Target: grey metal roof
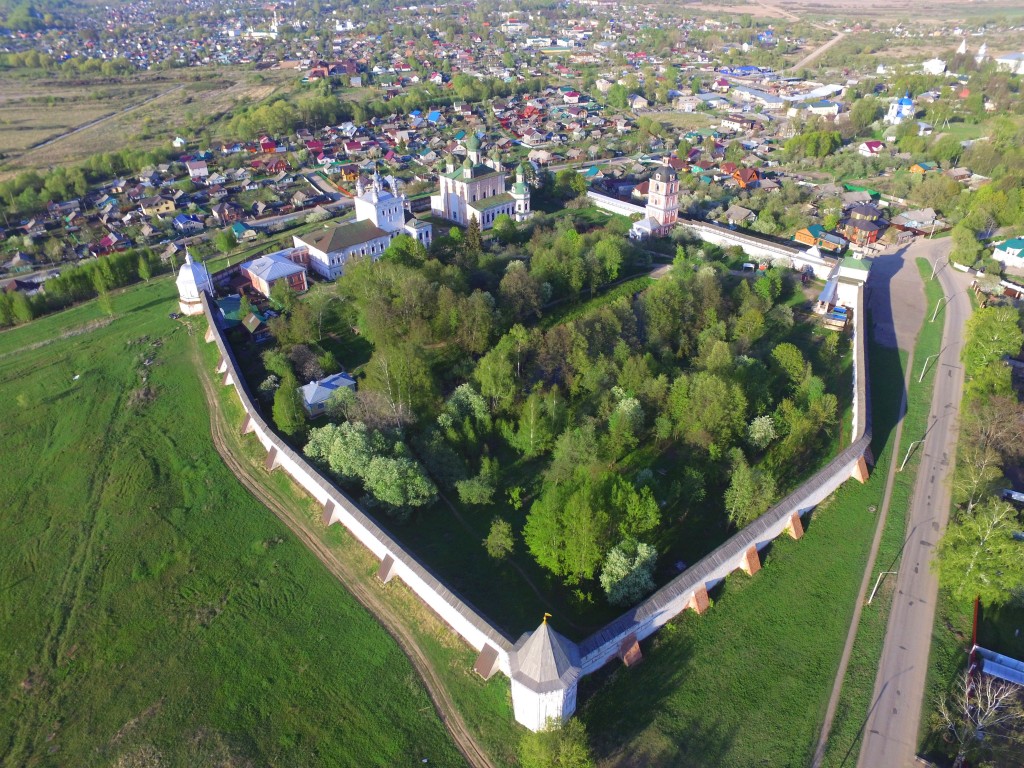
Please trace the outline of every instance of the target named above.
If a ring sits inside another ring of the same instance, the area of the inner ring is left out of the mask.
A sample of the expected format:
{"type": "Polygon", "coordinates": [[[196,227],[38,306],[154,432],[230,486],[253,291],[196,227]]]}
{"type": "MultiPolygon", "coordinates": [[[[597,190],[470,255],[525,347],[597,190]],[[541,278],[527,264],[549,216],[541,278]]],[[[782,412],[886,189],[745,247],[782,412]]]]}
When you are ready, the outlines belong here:
{"type": "Polygon", "coordinates": [[[254,260],[243,263],[241,268],[258,277],[268,284],[290,275],[305,271],[305,267],[292,261],[281,252],[266,255],[254,260]]]}
{"type": "Polygon", "coordinates": [[[563,689],[573,684],[581,675],[580,654],[577,645],[553,630],[550,624],[545,621],[532,633],[525,633],[516,644],[510,656],[512,677],[536,692],[545,692],[563,689]]]}

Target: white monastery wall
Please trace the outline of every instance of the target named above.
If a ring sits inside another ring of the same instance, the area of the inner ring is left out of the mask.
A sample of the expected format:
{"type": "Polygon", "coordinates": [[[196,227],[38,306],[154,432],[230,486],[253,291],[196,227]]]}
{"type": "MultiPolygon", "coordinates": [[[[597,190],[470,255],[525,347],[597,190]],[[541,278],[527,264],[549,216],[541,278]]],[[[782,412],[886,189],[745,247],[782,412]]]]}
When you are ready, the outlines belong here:
{"type": "MultiPolygon", "coordinates": [[[[641,603],[578,645],[582,675],[592,673],[650,635],[688,607],[702,613],[709,606],[708,591],[737,569],[753,574],[760,568],[759,552],[786,531],[798,539],[803,533],[801,518],[853,476],[866,480],[865,455],[871,440],[863,288],[860,284],[854,301],[853,442],[823,469],[771,509],[641,603]]],[[[384,583],[397,576],[468,644],[481,651],[489,647],[495,652],[495,667],[511,677],[510,655],[513,645],[508,638],[448,588],[342,492],[273,432],[254,404],[233,354],[212,314],[208,297],[203,293],[202,302],[209,325],[207,341],[216,341],[221,357],[218,369],[225,385],[233,385],[246,414],[242,431],[254,433],[267,451],[267,469],[281,468],[306,492],[324,506],[324,520],[328,525],[339,521],[382,563],[378,575],[384,583]]],[[[558,711],[569,717],[575,708],[576,683],[561,690],[534,692],[514,679],[511,683],[516,720],[534,731],[544,726],[547,713],[558,711]]]]}
{"type": "Polygon", "coordinates": [[[311,496],[325,507],[324,519],[327,524],[341,523],[383,564],[379,576],[385,581],[397,576],[442,619],[474,649],[481,650],[488,644],[497,651],[497,665],[505,674],[510,674],[509,655],[512,645],[511,641],[433,575],[341,491],[315,469],[303,455],[299,454],[274,433],[257,409],[240,373],[232,351],[215,321],[204,293],[203,305],[209,326],[207,339],[216,342],[221,356],[217,371],[224,376],[224,384],[233,386],[246,414],[242,430],[253,433],[268,452],[267,469],[280,468],[311,496]]]}

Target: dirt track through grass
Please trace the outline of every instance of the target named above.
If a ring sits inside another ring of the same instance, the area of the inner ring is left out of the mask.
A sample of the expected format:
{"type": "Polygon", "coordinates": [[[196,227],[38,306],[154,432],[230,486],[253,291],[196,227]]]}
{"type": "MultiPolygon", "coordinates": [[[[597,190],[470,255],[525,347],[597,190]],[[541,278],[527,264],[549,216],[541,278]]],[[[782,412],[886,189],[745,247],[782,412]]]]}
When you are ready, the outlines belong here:
{"type": "Polygon", "coordinates": [[[226,465],[251,494],[275,514],[347,589],[381,624],[397,642],[412,663],[429,694],[439,716],[465,758],[474,768],[497,768],[470,732],[426,654],[421,649],[402,618],[397,615],[364,580],[361,573],[335,555],[308,526],[303,516],[296,513],[288,501],[280,499],[266,488],[249,464],[234,457],[225,438],[226,422],[209,373],[202,366],[199,354],[193,354],[198,374],[201,378],[211,417],[211,432],[215,446],[226,465]]]}

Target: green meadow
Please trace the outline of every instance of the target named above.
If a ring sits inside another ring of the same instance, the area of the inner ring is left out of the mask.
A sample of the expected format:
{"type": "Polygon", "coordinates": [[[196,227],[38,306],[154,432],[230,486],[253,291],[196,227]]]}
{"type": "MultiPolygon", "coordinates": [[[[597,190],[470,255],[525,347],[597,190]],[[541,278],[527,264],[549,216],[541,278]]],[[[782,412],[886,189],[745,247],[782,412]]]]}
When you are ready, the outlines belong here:
{"type": "Polygon", "coordinates": [[[194,361],[205,323],[172,321],[167,313],[176,309],[173,282],[163,279],[114,295],[112,320],[92,302],[0,335],[0,423],[5,445],[0,457],[0,649],[0,766],[112,765],[117,766],[274,765],[376,766],[464,765],[407,658],[395,642],[266,508],[253,499],[223,465],[211,442],[209,416],[194,361]]]}

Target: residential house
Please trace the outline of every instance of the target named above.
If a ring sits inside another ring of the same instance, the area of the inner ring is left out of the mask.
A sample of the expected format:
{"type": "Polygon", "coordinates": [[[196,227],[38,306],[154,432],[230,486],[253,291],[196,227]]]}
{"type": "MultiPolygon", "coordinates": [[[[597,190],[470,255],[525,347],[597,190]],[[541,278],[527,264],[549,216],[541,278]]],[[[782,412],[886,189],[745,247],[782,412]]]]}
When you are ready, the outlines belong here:
{"type": "Polygon", "coordinates": [[[851,242],[860,246],[865,246],[877,242],[883,230],[883,225],[878,221],[859,218],[850,218],[841,224],[839,231],[851,242]]]}
{"type": "Polygon", "coordinates": [[[258,236],[258,232],[254,229],[248,227],[241,222],[236,222],[231,225],[231,230],[237,242],[241,243],[254,239],[258,236]]]}
{"type": "Polygon", "coordinates": [[[272,337],[270,329],[263,315],[255,312],[250,312],[246,318],[242,320],[241,324],[248,334],[251,341],[255,343],[262,343],[271,340],[272,337]]]}
{"type": "Polygon", "coordinates": [[[969,169],[962,167],[956,167],[946,171],[944,175],[962,184],[967,184],[970,182],[973,175],[969,169]]]}
{"type": "Polygon", "coordinates": [[[832,252],[840,252],[846,248],[847,241],[839,236],[828,232],[825,228],[820,225],[812,225],[795,232],[794,239],[798,242],[832,252]]]}
{"type": "Polygon", "coordinates": [[[186,168],[189,174],[189,178],[194,182],[199,182],[204,183],[209,176],[209,170],[206,161],[202,160],[192,160],[186,162],[186,168]]]}
{"type": "Polygon", "coordinates": [[[1002,243],[994,248],[993,253],[993,258],[1003,264],[1004,268],[1024,268],[1024,238],[1013,238],[1002,243]]]}
{"type": "Polygon", "coordinates": [[[730,226],[752,223],[756,218],[756,214],[750,210],[738,205],[731,205],[724,214],[730,226]]]}
{"type": "Polygon", "coordinates": [[[143,214],[148,217],[172,213],[176,210],[175,202],[169,198],[157,197],[148,197],[140,200],[139,204],[143,214]]]}
{"type": "Polygon", "coordinates": [[[756,168],[738,168],[733,175],[734,178],[741,189],[752,189],[757,187],[760,177],[756,168]]]}
{"type": "Polygon", "coordinates": [[[861,156],[870,158],[879,156],[885,148],[885,144],[883,142],[876,140],[870,140],[861,143],[858,147],[858,152],[861,156]]]}
{"type": "Polygon", "coordinates": [[[913,164],[909,169],[910,173],[923,175],[936,169],[936,167],[933,163],[925,162],[921,162],[913,164]]]}
{"type": "Polygon", "coordinates": [[[238,204],[231,202],[219,203],[211,207],[211,212],[218,224],[222,225],[231,224],[240,220],[244,217],[244,209],[238,204]]]}
{"type": "Polygon", "coordinates": [[[937,216],[934,210],[930,208],[925,209],[911,210],[898,215],[892,219],[892,224],[902,228],[920,231],[932,231],[938,224],[937,216]]]}
{"type": "Polygon", "coordinates": [[[319,380],[312,381],[298,389],[302,400],[303,407],[310,418],[314,418],[325,413],[331,398],[337,392],[343,389],[356,390],[356,380],[348,374],[343,372],[328,376],[319,380]]]}
{"type": "Polygon", "coordinates": [[[632,94],[628,99],[629,108],[633,111],[643,110],[649,108],[649,101],[643,96],[639,94],[632,94]]]}
{"type": "Polygon", "coordinates": [[[308,287],[304,262],[308,261],[308,255],[304,248],[291,248],[269,254],[241,264],[240,269],[250,282],[253,288],[268,299],[275,285],[282,281],[291,289],[300,293],[306,291],[308,287]]]}
{"type": "Polygon", "coordinates": [[[186,235],[196,234],[204,229],[204,222],[199,216],[192,214],[183,214],[176,215],[173,221],[174,228],[179,232],[186,235]]]}
{"type": "Polygon", "coordinates": [[[115,232],[110,232],[93,245],[90,250],[96,255],[104,255],[115,252],[122,252],[129,249],[132,245],[131,241],[125,236],[115,232]]]}

